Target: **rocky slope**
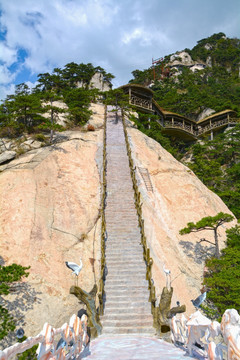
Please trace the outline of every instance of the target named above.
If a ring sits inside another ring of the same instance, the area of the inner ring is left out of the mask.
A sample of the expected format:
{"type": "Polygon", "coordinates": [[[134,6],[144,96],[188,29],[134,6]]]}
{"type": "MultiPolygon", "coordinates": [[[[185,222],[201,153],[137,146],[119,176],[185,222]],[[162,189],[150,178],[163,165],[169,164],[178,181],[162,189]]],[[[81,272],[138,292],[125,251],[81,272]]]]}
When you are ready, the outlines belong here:
{"type": "MultiPolygon", "coordinates": [[[[166,278],[163,268],[164,262],[166,267],[171,270],[171,278],[174,289],[172,306],[176,306],[177,299],[182,304],[186,304],[188,313],[191,313],[194,309],[190,300],[198,296],[200,293],[205,257],[212,251],[206,243],[196,244],[202,237],[213,241],[213,235],[211,231],[204,231],[183,236],[179,235],[179,230],[186,226],[188,222],[195,222],[206,216],[215,216],[219,211],[231,213],[221,199],[213,193],[197,178],[193,172],[176,160],[158,143],[137,130],[129,127],[128,130],[135,164],[137,168],[137,175],[139,183],[139,189],[142,195],[143,211],[146,235],[154,262],[153,271],[153,278],[159,297],[166,282],[166,278]],[[148,192],[138,167],[148,169],[150,180],[152,184],[153,190],[148,192]]],[[[222,226],[219,231],[220,247],[224,246],[226,228],[232,227],[234,222],[222,226]]]]}
{"type": "MultiPolygon", "coordinates": [[[[102,171],[102,146],[103,130],[99,130],[92,132],[68,131],[58,135],[58,142],[54,145],[32,150],[5,165],[1,165],[0,182],[0,251],[2,263],[6,265],[16,262],[24,266],[30,266],[30,275],[25,281],[24,285],[15,293],[6,297],[18,321],[18,326],[23,326],[27,336],[33,335],[39,332],[46,321],[55,326],[60,326],[82,307],[74,296],[69,294],[69,289],[74,283],[74,278],[71,274],[71,270],[66,267],[65,261],[72,261],[78,263],[81,257],[83,262],[83,268],[79,276],[78,283],[84,290],[90,291],[99,277],[100,250],[99,245],[100,227],[99,212],[101,189],[100,175],[102,171]]],[[[103,123],[103,109],[95,108],[95,116],[103,123]]]]}

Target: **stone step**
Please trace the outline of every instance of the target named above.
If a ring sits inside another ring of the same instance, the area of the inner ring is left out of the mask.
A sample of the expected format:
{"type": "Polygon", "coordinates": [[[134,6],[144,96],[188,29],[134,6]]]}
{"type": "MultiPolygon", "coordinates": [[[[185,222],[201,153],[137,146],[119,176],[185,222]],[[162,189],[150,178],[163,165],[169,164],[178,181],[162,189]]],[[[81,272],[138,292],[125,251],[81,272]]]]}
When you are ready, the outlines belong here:
{"type": "Polygon", "coordinates": [[[142,326],[146,327],[151,327],[153,324],[153,318],[147,318],[143,319],[140,317],[133,320],[132,316],[128,316],[130,317],[127,319],[113,319],[109,320],[105,319],[102,319],[101,323],[103,326],[104,327],[119,327],[117,328],[126,327],[133,327],[133,329],[136,325],[138,327],[142,326]]]}
{"type": "Polygon", "coordinates": [[[129,299],[132,299],[132,301],[138,299],[140,299],[146,303],[149,299],[149,294],[148,292],[144,293],[146,292],[142,293],[128,293],[124,295],[114,294],[110,293],[109,296],[106,292],[106,302],[115,303],[123,303],[129,301],[129,299]]]}
{"type": "Polygon", "coordinates": [[[128,260],[124,261],[120,261],[116,259],[116,263],[115,267],[114,265],[111,261],[111,263],[108,262],[108,258],[106,258],[106,267],[109,275],[111,272],[115,273],[129,271],[133,273],[139,271],[143,272],[145,277],[146,273],[146,267],[144,263],[140,263],[143,261],[139,259],[139,263],[133,262],[135,263],[132,263],[129,261],[128,260]]]}
{"type": "Polygon", "coordinates": [[[133,321],[137,320],[136,321],[140,319],[144,322],[144,321],[148,321],[151,320],[151,325],[153,321],[153,318],[151,314],[146,314],[132,313],[130,317],[129,314],[120,313],[114,314],[110,313],[112,314],[104,314],[101,318],[101,322],[103,325],[103,322],[108,321],[116,320],[129,321],[130,318],[132,322],[133,321]]]}
{"type": "Polygon", "coordinates": [[[127,256],[121,257],[117,256],[110,258],[107,259],[107,266],[113,266],[117,268],[120,267],[120,268],[124,268],[125,266],[136,268],[137,266],[141,266],[142,268],[142,265],[146,266],[144,261],[143,260],[143,254],[139,255],[135,255],[134,257],[127,256]]]}
{"type": "Polygon", "coordinates": [[[108,277],[110,276],[114,278],[117,277],[123,277],[131,275],[132,276],[140,276],[145,278],[146,274],[146,268],[144,264],[138,265],[135,267],[127,267],[127,263],[124,268],[115,269],[117,268],[113,265],[112,266],[112,267],[107,264],[108,277]]]}
{"type": "Polygon", "coordinates": [[[109,292],[114,291],[125,291],[130,292],[132,289],[132,291],[137,293],[139,290],[139,292],[148,291],[147,283],[146,285],[140,284],[142,285],[136,284],[126,283],[125,285],[115,284],[109,284],[105,283],[105,288],[104,286],[105,291],[109,293],[109,292]]]}
{"type": "Polygon", "coordinates": [[[118,279],[123,282],[128,279],[131,278],[136,280],[134,281],[138,281],[142,279],[147,280],[146,277],[146,271],[143,270],[145,269],[142,269],[137,272],[133,271],[119,272],[115,271],[114,274],[112,269],[112,271],[108,268],[107,267],[108,272],[106,277],[106,281],[112,280],[113,281],[118,282],[118,279]]]}
{"type": "Polygon", "coordinates": [[[134,245],[125,246],[121,246],[120,244],[117,246],[112,246],[108,244],[107,243],[105,250],[106,256],[108,253],[115,254],[135,254],[142,255],[143,251],[142,247],[140,245],[132,246],[134,245]]]}
{"type": "Polygon", "coordinates": [[[132,327],[126,327],[116,328],[118,327],[105,326],[103,329],[103,334],[132,334],[136,335],[140,333],[142,334],[151,335],[153,336],[155,333],[153,327],[141,327],[143,326],[136,327],[138,326],[132,327]]]}
{"type": "Polygon", "coordinates": [[[141,286],[145,286],[147,290],[148,288],[148,282],[144,278],[140,280],[141,279],[137,279],[135,282],[134,278],[132,278],[127,281],[127,279],[121,280],[121,279],[118,281],[114,279],[106,279],[105,284],[106,291],[107,290],[109,290],[113,288],[118,289],[130,288],[134,286],[134,287],[141,286]]]}
{"type": "Polygon", "coordinates": [[[151,309],[150,304],[148,304],[144,306],[127,306],[127,309],[125,304],[123,305],[119,304],[118,306],[114,307],[110,306],[106,306],[104,310],[104,316],[107,315],[108,315],[128,314],[130,319],[132,314],[138,314],[140,318],[143,315],[150,315],[151,313],[151,309]]]}
{"type": "Polygon", "coordinates": [[[139,245],[135,247],[131,247],[130,244],[128,248],[122,248],[120,244],[119,243],[119,247],[111,247],[106,244],[106,248],[105,251],[107,252],[111,252],[113,254],[126,254],[126,255],[142,254],[143,252],[143,248],[139,245]]]}
{"type": "MultiPolygon", "coordinates": [[[[111,300],[113,301],[107,300],[106,306],[108,307],[112,307],[114,308],[119,306],[122,307],[126,306],[133,307],[137,306],[139,307],[143,307],[146,305],[146,301],[140,297],[136,296],[130,296],[120,301],[118,300],[111,300]]],[[[148,301],[147,304],[148,306],[148,301]]]]}

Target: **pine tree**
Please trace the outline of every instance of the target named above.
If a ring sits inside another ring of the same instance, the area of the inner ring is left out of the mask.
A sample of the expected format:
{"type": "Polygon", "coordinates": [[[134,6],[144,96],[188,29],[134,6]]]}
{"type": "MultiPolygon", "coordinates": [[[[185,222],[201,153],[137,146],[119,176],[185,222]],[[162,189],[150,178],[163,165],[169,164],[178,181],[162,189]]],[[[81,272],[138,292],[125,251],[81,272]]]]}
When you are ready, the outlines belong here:
{"type": "Polygon", "coordinates": [[[204,283],[208,289],[208,299],[213,303],[217,310],[217,317],[223,315],[224,311],[227,309],[233,308],[240,312],[240,280],[240,226],[236,224],[236,226],[226,231],[227,237],[226,243],[227,247],[222,250],[220,259],[212,258],[206,261],[207,272],[205,272],[204,283]]]}
{"type": "Polygon", "coordinates": [[[212,216],[205,217],[200,220],[196,223],[191,222],[186,225],[188,226],[184,228],[179,231],[180,235],[188,234],[192,232],[197,232],[205,230],[212,230],[214,234],[214,244],[213,242],[206,239],[205,238],[200,240],[200,242],[207,242],[215,246],[215,254],[216,258],[220,258],[219,244],[218,237],[218,230],[219,226],[220,226],[227,222],[231,222],[234,218],[232,215],[225,213],[221,212],[216,215],[217,216],[212,217],[212,216]]]}

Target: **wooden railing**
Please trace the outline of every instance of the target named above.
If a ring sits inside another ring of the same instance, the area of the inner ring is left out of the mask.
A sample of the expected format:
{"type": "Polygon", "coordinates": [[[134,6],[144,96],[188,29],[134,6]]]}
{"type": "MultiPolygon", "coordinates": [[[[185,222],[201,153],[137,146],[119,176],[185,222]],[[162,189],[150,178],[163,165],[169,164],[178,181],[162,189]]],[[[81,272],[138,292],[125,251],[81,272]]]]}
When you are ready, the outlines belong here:
{"type": "Polygon", "coordinates": [[[214,121],[210,124],[203,126],[198,129],[198,135],[200,135],[207,132],[211,131],[213,129],[226,125],[231,123],[232,124],[236,124],[238,121],[238,119],[229,118],[231,119],[226,118],[218,121],[214,121]]]}
{"type": "Polygon", "coordinates": [[[197,136],[198,134],[198,132],[196,130],[192,129],[191,125],[187,125],[182,123],[184,122],[174,120],[173,122],[169,121],[165,121],[163,126],[165,127],[163,128],[175,128],[180,129],[192,134],[192,135],[197,136]]]}
{"type": "Polygon", "coordinates": [[[131,105],[133,105],[144,108],[152,110],[151,105],[151,101],[147,99],[143,99],[134,95],[131,95],[130,102],[131,105]]]}
{"type": "Polygon", "coordinates": [[[0,360],[8,360],[17,355],[22,353],[37,344],[39,344],[37,351],[38,360],[74,359],[80,359],[80,354],[83,352],[89,341],[89,338],[87,334],[87,315],[82,315],[81,319],[74,314],[70,319],[69,324],[65,323],[61,328],[56,329],[47,323],[45,323],[42,332],[34,337],[30,337],[21,343],[17,343],[10,347],[0,352],[0,360]],[[60,340],[56,340],[57,337],[60,340]]]}
{"type": "Polygon", "coordinates": [[[100,315],[103,315],[104,309],[104,299],[105,297],[104,286],[106,270],[105,247],[106,233],[105,207],[106,203],[107,185],[106,178],[107,154],[106,149],[106,133],[107,111],[107,106],[105,106],[104,124],[103,145],[103,164],[102,183],[102,187],[101,210],[101,263],[100,276],[98,296],[99,300],[99,311],[100,315]]]}
{"type": "Polygon", "coordinates": [[[212,123],[209,122],[208,124],[204,125],[197,124],[197,123],[193,125],[194,127],[190,125],[185,124],[181,121],[179,119],[177,120],[173,118],[173,122],[168,120],[161,124],[164,128],[171,128],[180,129],[196,137],[208,132],[209,132],[214,129],[219,128],[225,125],[230,124],[235,124],[239,122],[239,119],[235,118],[229,118],[231,119],[226,118],[221,120],[216,121],[212,120],[212,123]],[[193,129],[198,125],[198,129],[193,129]]]}
{"type": "Polygon", "coordinates": [[[179,316],[179,315],[173,317],[171,323],[172,341],[178,346],[185,348],[192,357],[195,354],[210,360],[224,360],[222,359],[235,360],[240,359],[240,317],[238,313],[235,309],[226,310],[222,318],[221,324],[216,321],[212,321],[203,315],[198,311],[191,315],[188,320],[184,315],[179,316]]]}

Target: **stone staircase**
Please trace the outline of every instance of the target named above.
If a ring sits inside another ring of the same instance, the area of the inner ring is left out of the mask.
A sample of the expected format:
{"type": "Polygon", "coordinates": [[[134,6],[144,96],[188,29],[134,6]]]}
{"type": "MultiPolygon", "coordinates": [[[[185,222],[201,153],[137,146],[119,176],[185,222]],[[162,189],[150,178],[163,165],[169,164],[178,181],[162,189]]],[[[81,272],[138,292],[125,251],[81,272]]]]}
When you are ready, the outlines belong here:
{"type": "Polygon", "coordinates": [[[153,318],[151,314],[151,304],[148,302],[149,296],[148,284],[146,280],[146,268],[143,258],[143,253],[137,215],[134,200],[134,196],[123,129],[122,121],[119,113],[117,122],[115,113],[108,111],[107,116],[107,197],[105,213],[106,217],[107,240],[106,241],[106,256],[107,274],[105,285],[106,300],[104,314],[101,320],[103,327],[103,334],[145,334],[154,335],[153,322],[153,318]]]}

